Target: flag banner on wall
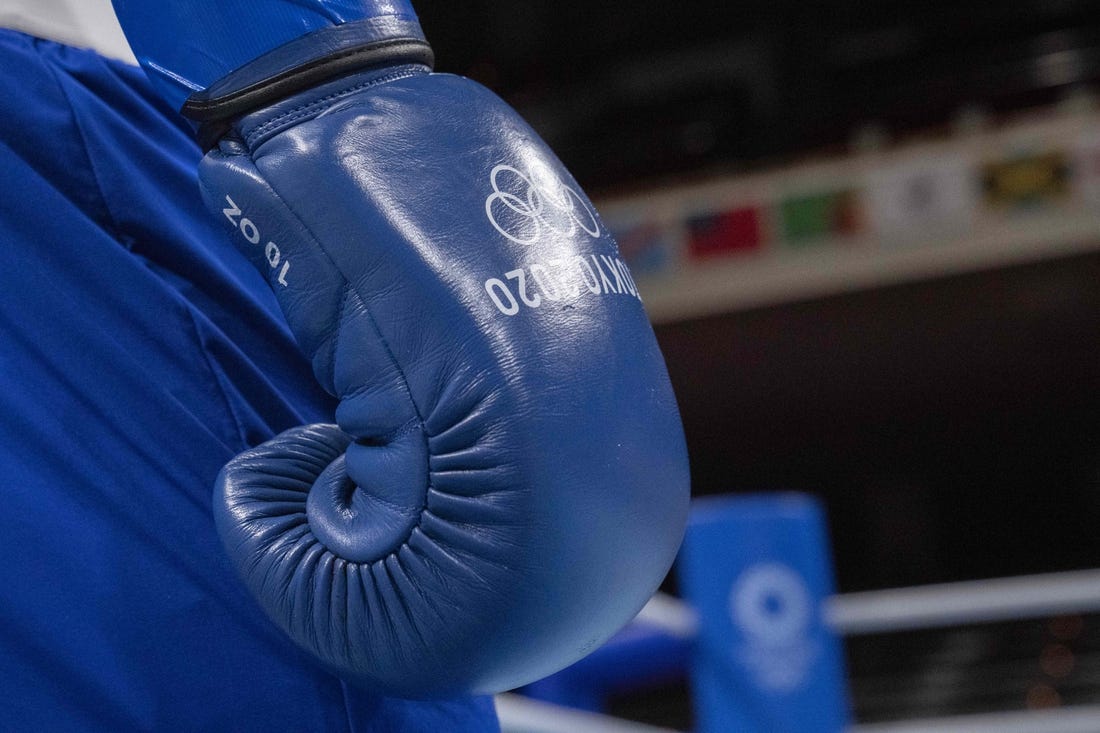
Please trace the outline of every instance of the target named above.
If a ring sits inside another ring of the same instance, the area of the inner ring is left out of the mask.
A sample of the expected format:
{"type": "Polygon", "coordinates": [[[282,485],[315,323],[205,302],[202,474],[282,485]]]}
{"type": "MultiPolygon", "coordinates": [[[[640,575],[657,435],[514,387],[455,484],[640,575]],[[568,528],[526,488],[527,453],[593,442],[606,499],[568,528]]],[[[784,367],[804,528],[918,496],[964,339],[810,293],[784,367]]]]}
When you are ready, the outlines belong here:
{"type": "Polygon", "coordinates": [[[865,196],[869,226],[884,245],[903,245],[969,231],[973,227],[978,201],[978,190],[974,177],[972,163],[964,158],[943,156],[938,158],[922,158],[880,168],[868,174],[865,196]]]}
{"type": "Polygon", "coordinates": [[[668,228],[654,221],[637,221],[629,222],[611,222],[609,226],[618,244],[621,254],[634,275],[656,274],[671,269],[676,261],[676,250],[673,233],[668,228]]]}
{"type": "MultiPolygon", "coordinates": [[[[668,280],[667,287],[691,287],[668,278],[710,268],[733,281],[760,277],[761,289],[785,298],[818,291],[818,265],[827,264],[836,283],[861,287],[872,280],[919,279],[931,272],[967,271],[976,266],[1003,266],[1003,252],[1034,252],[1037,257],[1096,244],[1100,227],[1100,112],[1053,114],[1050,120],[1029,120],[967,134],[900,144],[885,150],[847,155],[774,169],[687,180],[608,200],[605,216],[627,262],[638,276],[668,280]]],[[[729,302],[741,303],[745,289],[730,285],[729,302]]]]}
{"type": "Polygon", "coordinates": [[[688,250],[693,258],[705,258],[724,255],[755,252],[762,248],[764,242],[762,218],[759,208],[753,207],[741,207],[714,214],[690,217],[687,222],[688,250]]]}
{"type": "Polygon", "coordinates": [[[850,237],[859,233],[862,227],[862,217],[857,193],[853,188],[787,197],[779,205],[779,217],[783,239],[790,244],[803,245],[829,238],[850,237]]]}
{"type": "Polygon", "coordinates": [[[1067,153],[1060,151],[1050,151],[1039,154],[1019,155],[1006,160],[986,163],[982,167],[982,179],[986,203],[996,207],[1025,208],[1040,207],[1068,198],[1070,171],[1067,153]]]}
{"type": "Polygon", "coordinates": [[[1076,192],[1081,202],[1092,207],[1100,205],[1100,127],[1088,131],[1080,136],[1075,146],[1072,163],[1073,178],[1076,192]]]}

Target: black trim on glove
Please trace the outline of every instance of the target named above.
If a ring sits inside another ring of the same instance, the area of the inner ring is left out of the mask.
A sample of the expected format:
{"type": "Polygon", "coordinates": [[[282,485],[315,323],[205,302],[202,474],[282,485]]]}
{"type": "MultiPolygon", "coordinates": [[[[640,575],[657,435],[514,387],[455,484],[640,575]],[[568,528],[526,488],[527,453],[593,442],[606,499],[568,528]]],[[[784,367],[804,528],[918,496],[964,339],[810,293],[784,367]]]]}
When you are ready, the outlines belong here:
{"type": "Polygon", "coordinates": [[[261,56],[227,75],[206,89],[190,96],[181,110],[182,115],[198,124],[198,140],[204,152],[211,150],[229,130],[234,119],[340,76],[375,66],[413,63],[433,67],[434,55],[430,46],[418,33],[419,27],[404,37],[378,38],[377,27],[373,20],[351,22],[315,31],[261,56]],[[318,56],[318,48],[329,49],[328,53],[318,56]]]}

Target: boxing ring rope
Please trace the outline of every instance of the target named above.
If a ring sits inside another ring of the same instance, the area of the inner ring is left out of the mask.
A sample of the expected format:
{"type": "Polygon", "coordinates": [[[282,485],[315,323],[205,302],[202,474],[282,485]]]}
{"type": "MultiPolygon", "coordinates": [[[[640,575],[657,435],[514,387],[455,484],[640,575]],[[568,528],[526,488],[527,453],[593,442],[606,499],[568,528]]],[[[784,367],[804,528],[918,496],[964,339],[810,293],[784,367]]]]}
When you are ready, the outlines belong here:
{"type": "MultiPolygon", "coordinates": [[[[863,592],[833,596],[825,604],[825,621],[837,633],[844,636],[912,630],[1085,612],[1100,612],[1100,569],[962,582],[863,592]]],[[[696,624],[694,612],[685,604],[669,595],[657,594],[638,615],[637,619],[680,638],[692,638],[696,624]]]]}
{"type": "MultiPolygon", "coordinates": [[[[893,632],[1100,611],[1100,569],[1057,573],[911,587],[837,595],[826,601],[824,611],[826,623],[842,636],[893,632]]],[[[1100,706],[1078,706],[1062,709],[981,714],[851,726],[850,733],[975,733],[1096,733],[1100,719],[1100,706]]],[[[666,729],[648,726],[526,699],[516,695],[501,695],[496,699],[503,733],[673,733],[666,729]]],[[[688,641],[696,634],[696,612],[678,599],[658,593],[638,615],[637,621],[688,641]]]]}
{"type": "MultiPolygon", "coordinates": [[[[1064,709],[967,715],[921,720],[856,725],[849,728],[847,733],[981,733],[1096,733],[1100,714],[1100,706],[1079,706],[1064,709]]],[[[518,695],[506,694],[497,697],[497,708],[503,733],[680,733],[669,729],[649,726],[591,713],[584,713],[558,706],[526,699],[518,695]]]]}
{"type": "MultiPolygon", "coordinates": [[[[850,733],[1071,733],[1096,733],[1100,714],[1100,706],[1075,706],[1077,707],[1049,710],[978,714],[923,720],[857,725],[849,729],[850,733]]],[[[574,733],[581,733],[574,728],[574,733]]]]}
{"type": "Polygon", "coordinates": [[[669,729],[636,723],[598,714],[581,711],[530,699],[514,694],[505,694],[496,696],[496,706],[503,733],[680,733],[669,729]]]}

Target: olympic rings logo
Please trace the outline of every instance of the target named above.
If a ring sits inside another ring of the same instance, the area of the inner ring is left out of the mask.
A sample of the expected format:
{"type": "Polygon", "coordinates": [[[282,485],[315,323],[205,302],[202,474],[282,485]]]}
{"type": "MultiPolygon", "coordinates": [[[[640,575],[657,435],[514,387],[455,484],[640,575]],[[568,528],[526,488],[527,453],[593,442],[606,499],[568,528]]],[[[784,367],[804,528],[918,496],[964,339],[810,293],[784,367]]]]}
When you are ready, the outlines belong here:
{"type": "Polygon", "coordinates": [[[564,237],[572,236],[578,229],[597,239],[601,232],[595,212],[582,195],[560,182],[548,168],[541,167],[533,168],[527,173],[508,165],[501,164],[493,168],[490,175],[492,192],[485,200],[485,210],[489,221],[498,232],[511,241],[522,246],[531,246],[546,235],[564,237]]]}

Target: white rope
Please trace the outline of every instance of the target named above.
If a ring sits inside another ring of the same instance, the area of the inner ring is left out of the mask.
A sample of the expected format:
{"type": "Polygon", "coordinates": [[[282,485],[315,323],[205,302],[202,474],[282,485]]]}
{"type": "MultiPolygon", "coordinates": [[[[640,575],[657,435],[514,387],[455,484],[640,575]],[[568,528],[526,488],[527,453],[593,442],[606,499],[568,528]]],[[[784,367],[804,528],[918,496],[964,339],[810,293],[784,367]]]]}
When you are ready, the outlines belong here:
{"type": "Polygon", "coordinates": [[[676,637],[686,639],[694,638],[698,629],[698,619],[694,610],[684,602],[672,596],[661,593],[656,593],[636,616],[635,620],[641,623],[656,627],[662,631],[676,637]]]}
{"type": "Polygon", "coordinates": [[[946,718],[860,725],[850,728],[848,733],[1097,733],[1100,729],[1100,706],[1078,706],[1051,710],[968,715],[946,718]]]}
{"type": "MultiPolygon", "coordinates": [[[[1100,612],[1100,569],[922,586],[838,595],[827,599],[824,610],[826,623],[843,636],[941,627],[1088,612],[1100,612]]],[[[637,617],[639,621],[656,627],[682,638],[692,638],[699,623],[695,611],[680,600],[658,593],[637,617]]]]}
{"type": "MultiPolygon", "coordinates": [[[[858,635],[1100,611],[1100,569],[893,589],[832,596],[825,603],[826,622],[840,635],[858,635]]],[[[1100,706],[1079,706],[1055,710],[996,713],[852,726],[847,733],[1100,733],[1100,706]]],[[[504,733],[676,733],[668,730],[574,710],[510,695],[497,696],[497,708],[504,733]]],[[[679,638],[690,639],[696,635],[699,621],[696,612],[680,600],[658,593],[638,615],[637,622],[656,627],[679,638]]]]}
{"type": "MultiPolygon", "coordinates": [[[[842,595],[831,598],[826,607],[826,622],[840,634],[852,635],[960,625],[1100,611],[1100,569],[925,586],[842,595]]],[[[1099,722],[1093,732],[1100,731],[1099,722]]]]}
{"type": "Polygon", "coordinates": [[[497,695],[495,700],[502,733],[677,733],[671,730],[627,721],[603,715],[580,711],[526,698],[512,694],[497,695]]]}
{"type": "MultiPolygon", "coordinates": [[[[1078,706],[1051,710],[994,713],[857,725],[849,727],[846,733],[1097,733],[1100,729],[1100,706],[1078,706]]],[[[655,727],[575,710],[507,694],[497,696],[496,702],[502,733],[678,733],[668,729],[655,727]]]]}

